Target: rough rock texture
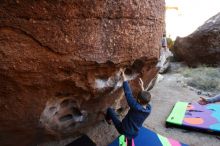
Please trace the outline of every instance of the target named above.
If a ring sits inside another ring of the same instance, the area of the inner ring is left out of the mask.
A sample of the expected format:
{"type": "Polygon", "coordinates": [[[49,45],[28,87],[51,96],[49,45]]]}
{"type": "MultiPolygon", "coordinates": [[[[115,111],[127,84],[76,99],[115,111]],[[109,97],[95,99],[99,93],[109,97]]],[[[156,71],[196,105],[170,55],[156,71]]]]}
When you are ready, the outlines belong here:
{"type": "Polygon", "coordinates": [[[70,0],[38,1],[0,0],[0,113],[0,145],[29,145],[34,145],[48,139],[53,138],[52,134],[60,138],[82,131],[103,118],[102,112],[109,106],[113,105],[119,109],[125,102],[122,97],[121,81],[119,77],[119,67],[127,68],[126,73],[130,78],[132,87],[135,95],[139,90],[136,79],[138,77],[142,77],[146,86],[157,72],[155,66],[159,55],[160,41],[164,27],[164,0],[158,0],[80,0],[68,1],[70,0]]]}
{"type": "Polygon", "coordinates": [[[208,64],[213,65],[220,64],[220,13],[219,13],[208,20],[193,33],[187,37],[183,38],[178,37],[175,42],[173,52],[175,57],[178,59],[185,61],[188,65],[193,66],[195,66],[201,64],[208,64]]]}

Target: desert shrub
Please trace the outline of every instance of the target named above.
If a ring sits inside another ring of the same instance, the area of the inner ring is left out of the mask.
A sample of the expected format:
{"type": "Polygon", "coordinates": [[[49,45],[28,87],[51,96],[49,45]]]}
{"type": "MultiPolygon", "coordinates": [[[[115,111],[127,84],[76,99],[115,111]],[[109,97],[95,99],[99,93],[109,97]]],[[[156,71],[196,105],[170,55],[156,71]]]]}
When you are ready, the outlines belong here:
{"type": "Polygon", "coordinates": [[[173,49],[174,41],[169,37],[167,37],[167,46],[171,51],[173,49]]]}
{"type": "Polygon", "coordinates": [[[167,37],[167,45],[169,49],[173,54],[173,55],[170,59],[171,62],[175,62],[182,61],[180,59],[176,57],[174,49],[174,42],[176,41],[171,39],[173,38],[167,37]]]}
{"type": "Polygon", "coordinates": [[[194,68],[185,68],[181,70],[181,72],[184,76],[184,77],[188,78],[187,81],[187,83],[188,85],[201,90],[212,92],[212,91],[216,91],[220,90],[220,68],[216,68],[201,66],[202,67],[194,68]]]}

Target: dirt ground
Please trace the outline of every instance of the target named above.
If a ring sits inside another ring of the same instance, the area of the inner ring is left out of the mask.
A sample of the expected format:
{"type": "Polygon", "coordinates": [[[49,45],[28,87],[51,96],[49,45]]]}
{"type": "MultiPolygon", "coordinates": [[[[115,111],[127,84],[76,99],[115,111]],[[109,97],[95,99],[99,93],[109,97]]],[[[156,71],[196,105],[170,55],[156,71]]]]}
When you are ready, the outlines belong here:
{"type": "MultiPolygon", "coordinates": [[[[196,132],[181,129],[173,128],[165,128],[165,121],[175,103],[178,101],[196,102],[199,98],[196,92],[186,87],[181,84],[182,77],[183,76],[175,72],[176,66],[175,64],[172,64],[171,70],[173,71],[163,75],[163,79],[157,83],[151,91],[152,97],[151,106],[152,104],[152,112],[150,116],[146,120],[144,123],[144,126],[158,133],[167,137],[171,137],[182,142],[190,145],[191,146],[220,146],[220,140],[217,136],[196,132]]],[[[103,121],[89,131],[88,131],[87,135],[95,142],[96,142],[97,146],[107,146],[111,141],[119,135],[113,126],[114,125],[108,125],[103,121]]],[[[71,139],[66,140],[44,144],[41,146],[63,146],[67,141],[71,141],[71,139]]]]}

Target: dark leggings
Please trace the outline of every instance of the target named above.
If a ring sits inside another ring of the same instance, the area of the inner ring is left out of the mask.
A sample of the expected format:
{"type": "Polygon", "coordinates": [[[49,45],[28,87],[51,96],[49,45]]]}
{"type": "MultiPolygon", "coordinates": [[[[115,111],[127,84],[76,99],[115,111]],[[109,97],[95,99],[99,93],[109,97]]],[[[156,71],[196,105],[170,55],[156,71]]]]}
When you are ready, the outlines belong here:
{"type": "Polygon", "coordinates": [[[113,110],[115,109],[109,108],[107,110],[107,115],[108,119],[111,119],[115,127],[120,134],[124,134],[124,131],[122,127],[122,123],[118,118],[118,114],[113,110]]]}
{"type": "MultiPolygon", "coordinates": [[[[118,119],[118,115],[115,111],[114,109],[110,108],[108,108],[107,111],[107,117],[112,120],[113,123],[118,132],[123,135],[125,134],[123,129],[122,126],[122,122],[118,119]]],[[[128,142],[128,146],[132,146],[132,139],[128,138],[127,137],[128,142]]]]}

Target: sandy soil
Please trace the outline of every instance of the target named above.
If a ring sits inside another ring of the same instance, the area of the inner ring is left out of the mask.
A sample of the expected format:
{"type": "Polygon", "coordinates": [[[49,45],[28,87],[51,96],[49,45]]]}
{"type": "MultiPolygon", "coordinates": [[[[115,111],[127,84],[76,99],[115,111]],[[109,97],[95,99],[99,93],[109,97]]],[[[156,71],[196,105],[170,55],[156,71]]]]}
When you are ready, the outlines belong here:
{"type": "MultiPolygon", "coordinates": [[[[155,131],[156,132],[167,137],[171,137],[178,140],[191,146],[220,146],[220,139],[213,135],[196,132],[181,129],[173,128],[165,128],[165,121],[175,103],[178,101],[196,102],[199,98],[196,92],[184,86],[180,83],[183,76],[175,72],[176,66],[175,64],[174,67],[172,65],[172,72],[163,75],[164,78],[158,83],[155,86],[151,91],[152,95],[152,99],[151,104],[153,108],[151,115],[145,120],[144,126],[155,131]]],[[[118,136],[118,134],[113,125],[108,125],[104,122],[99,123],[86,134],[97,143],[97,146],[107,146],[112,140],[118,136]]],[[[63,146],[67,140],[63,140],[64,141],[54,142],[42,145],[43,146],[63,146]]]]}
{"type": "Polygon", "coordinates": [[[177,82],[179,78],[181,78],[179,74],[171,73],[172,74],[168,74],[164,75],[164,79],[160,83],[155,86],[151,93],[154,97],[152,101],[153,109],[152,113],[149,118],[145,121],[144,126],[149,128],[165,136],[174,138],[182,142],[190,145],[191,146],[220,146],[220,140],[213,135],[196,132],[174,128],[165,128],[165,120],[169,114],[175,102],[180,101],[194,102],[198,100],[199,96],[195,92],[190,90],[187,88],[183,88],[181,84],[177,82]]]}

